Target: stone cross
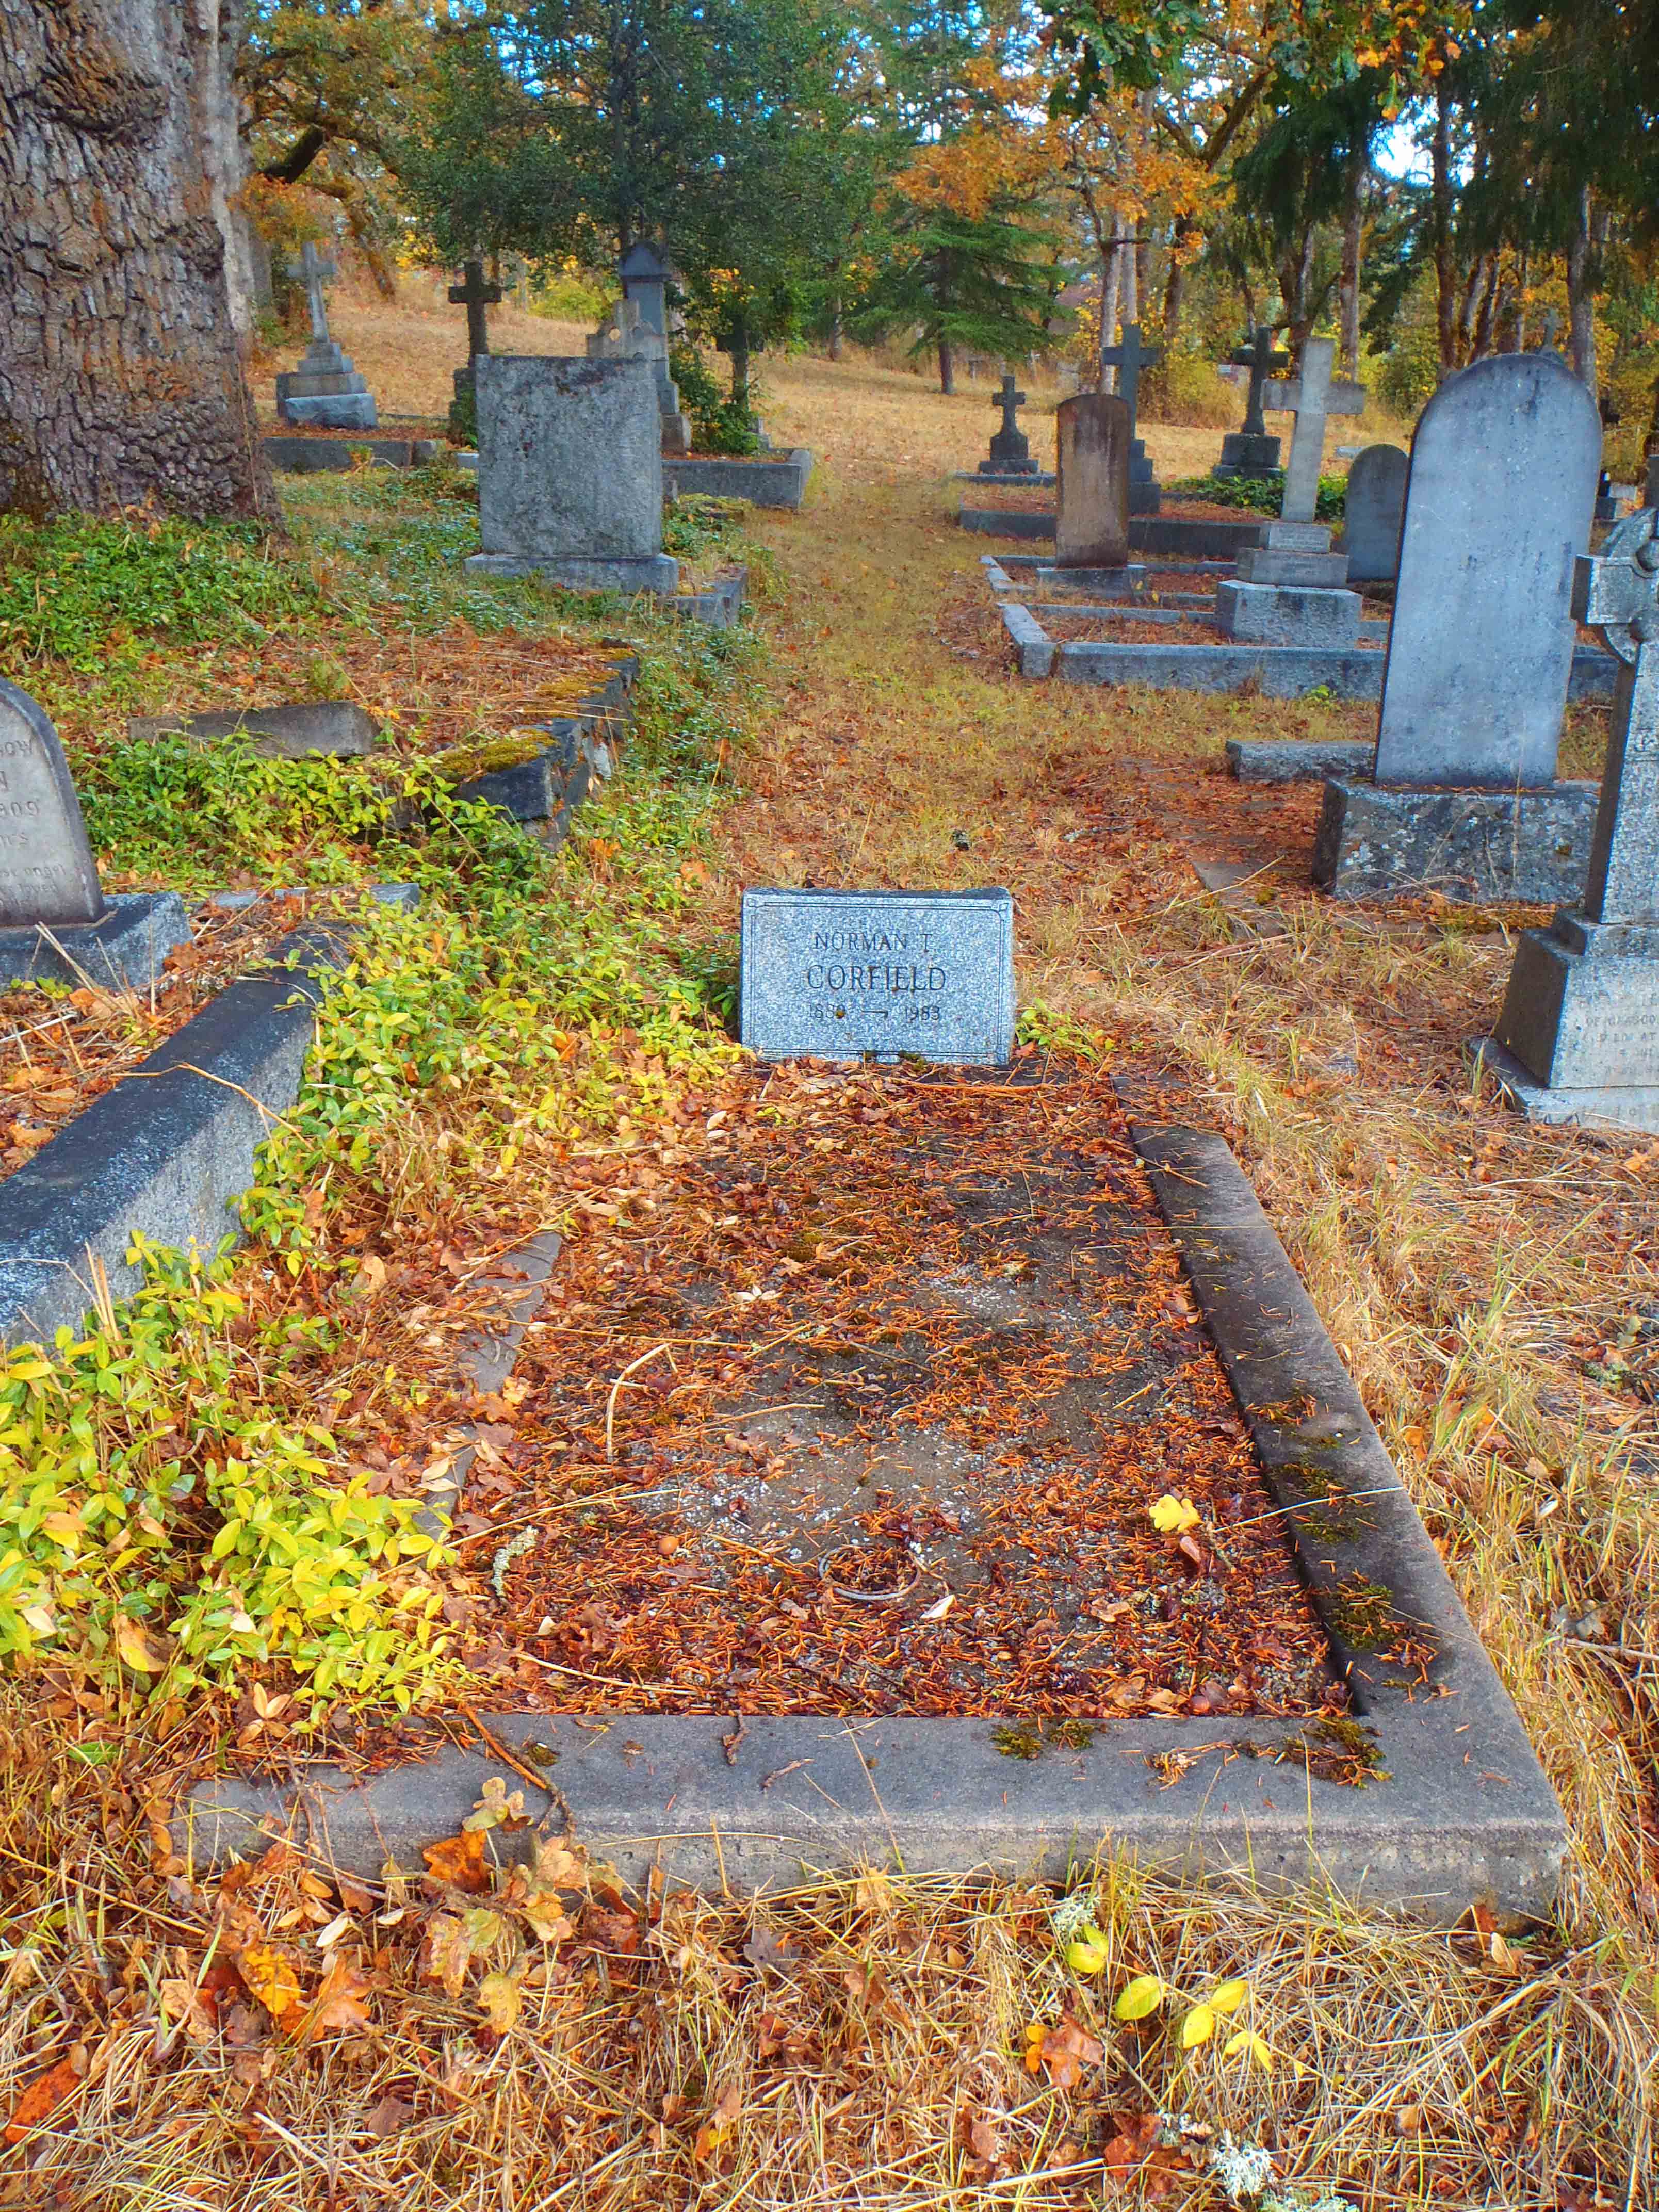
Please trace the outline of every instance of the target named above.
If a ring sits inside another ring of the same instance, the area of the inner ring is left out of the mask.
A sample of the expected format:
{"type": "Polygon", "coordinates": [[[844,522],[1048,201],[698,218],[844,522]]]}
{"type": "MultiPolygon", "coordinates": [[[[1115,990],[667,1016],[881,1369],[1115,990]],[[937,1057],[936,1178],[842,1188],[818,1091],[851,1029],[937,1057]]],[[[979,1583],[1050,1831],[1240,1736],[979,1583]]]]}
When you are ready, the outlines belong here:
{"type": "Polygon", "coordinates": [[[1140,327],[1138,323],[1122,325],[1122,340],[1118,345],[1102,349],[1098,356],[1103,364],[1118,368],[1118,394],[1124,399],[1128,409],[1133,438],[1138,415],[1138,386],[1141,368],[1154,366],[1163,356],[1163,348],[1142,349],[1140,327]]]}
{"type": "Polygon", "coordinates": [[[329,342],[324,291],[324,280],[333,277],[337,271],[332,257],[320,253],[313,242],[307,240],[298,260],[289,263],[289,273],[304,283],[307,296],[313,342],[324,343],[329,342]]]}
{"type": "Polygon", "coordinates": [[[1608,749],[1583,910],[1589,921],[1611,922],[1659,914],[1659,514],[1645,508],[1614,527],[1598,556],[1580,556],[1576,564],[1573,603],[1574,617],[1597,629],[1605,645],[1620,660],[1608,749]]]}
{"type": "Polygon", "coordinates": [[[1000,409],[1002,415],[1001,434],[1006,437],[1012,437],[1019,434],[1016,410],[1027,401],[1027,393],[1016,389],[1016,380],[1012,373],[1005,373],[999,392],[994,396],[993,404],[1000,409]]]}
{"type": "Polygon", "coordinates": [[[1283,520],[1310,523],[1315,521],[1328,414],[1360,414],[1366,398],[1363,387],[1346,384],[1336,392],[1331,387],[1335,348],[1334,341],[1310,337],[1304,342],[1302,368],[1298,378],[1275,384],[1263,394],[1263,406],[1269,410],[1293,411],[1296,417],[1281,507],[1283,520]]]}
{"type": "Polygon", "coordinates": [[[1556,343],[1560,325],[1560,318],[1558,313],[1553,308],[1547,311],[1542,317],[1542,338],[1540,350],[1553,351],[1556,349],[1556,343]]]}
{"type": "Polygon", "coordinates": [[[1274,350],[1271,326],[1259,325],[1254,330],[1252,344],[1237,349],[1228,358],[1231,365],[1249,368],[1250,374],[1243,436],[1266,436],[1262,404],[1263,386],[1270,373],[1290,366],[1290,355],[1274,350]]]}
{"type": "Polygon", "coordinates": [[[469,358],[489,353],[486,308],[500,302],[503,296],[502,289],[498,283],[486,282],[482,261],[471,258],[463,264],[464,283],[448,288],[449,302],[465,306],[467,313],[469,358]]]}

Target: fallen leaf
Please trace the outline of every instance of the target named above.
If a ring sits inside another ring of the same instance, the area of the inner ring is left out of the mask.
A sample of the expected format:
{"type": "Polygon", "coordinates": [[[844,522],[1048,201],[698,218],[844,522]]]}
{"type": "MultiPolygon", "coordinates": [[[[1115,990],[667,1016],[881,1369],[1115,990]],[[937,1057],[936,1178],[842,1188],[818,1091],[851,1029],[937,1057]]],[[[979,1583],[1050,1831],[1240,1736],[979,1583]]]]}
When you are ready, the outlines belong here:
{"type": "Polygon", "coordinates": [[[1181,2042],[1182,2049],[1191,2049],[1209,2039],[1213,2033],[1217,2024],[1217,2014],[1208,2003],[1200,2003],[1191,2008],[1183,2020],[1181,2033],[1181,2042]]]}
{"type": "Polygon", "coordinates": [[[1143,1975],[1133,1978],[1120,1994],[1114,2008],[1115,2017],[1121,2021],[1133,2021],[1147,2017],[1162,2005],[1167,1992],[1166,1986],[1158,1976],[1143,1975]]]}
{"type": "Polygon", "coordinates": [[[72,2058],[65,2057],[36,2077],[20,2097],[4,2131],[5,2142],[15,2143],[23,2140],[77,2089],[82,2075],[72,2058]]]}
{"type": "Polygon", "coordinates": [[[479,2005],[490,2028],[499,2036],[507,2034],[518,2021],[522,2007],[521,1975],[495,1972],[484,1976],[479,1986],[479,2005]]]}
{"type": "Polygon", "coordinates": [[[1273,2060],[1271,2049],[1261,2035],[1252,2031],[1243,2030],[1232,2034],[1224,2047],[1224,2057],[1231,2058],[1245,2053],[1265,2071],[1271,2071],[1273,2060]]]}
{"type": "Polygon", "coordinates": [[[363,2000],[370,1986],[369,1977],[348,1960],[337,1957],[331,1963],[308,2010],[301,2033],[307,2041],[324,2033],[359,2032],[370,2025],[370,2012],[363,2000]]]}
{"type": "Polygon", "coordinates": [[[486,1862],[483,1829],[464,1829],[463,1832],[422,1849],[422,1856],[430,1876],[447,1886],[466,1893],[477,1893],[488,1889],[489,1878],[486,1862]]]}
{"type": "Polygon", "coordinates": [[[704,2163],[717,2153],[733,2135],[742,2108],[742,2094],[738,2084],[732,2083],[720,2093],[709,2118],[699,2130],[693,2148],[694,2161],[704,2163]]]}
{"type": "Polygon", "coordinates": [[[366,2124],[368,2132],[378,2138],[386,2140],[398,2134],[410,2124],[415,2117],[414,2107],[397,2096],[388,2095],[380,2100],[368,2115],[366,2124]]]}
{"type": "Polygon", "coordinates": [[[158,1995],[163,2016],[179,2022],[187,2039],[199,2046],[211,2041],[215,2033],[215,2021],[197,1984],[183,1978],[167,1978],[161,1983],[158,1995]]]}
{"type": "Polygon", "coordinates": [[[137,1673],[147,1674],[160,1673],[169,1664],[170,1655],[152,1639],[142,1624],[128,1616],[121,1615],[116,1623],[115,1641],[120,1659],[137,1673]]]}
{"type": "MultiPolygon", "coordinates": [[[[1036,2054],[1053,2086],[1062,2090],[1074,2088],[1082,2079],[1085,2067],[1100,2064],[1104,2051],[1099,2040],[1086,2033],[1067,2012],[1055,2027],[1044,2029],[1036,2054]]],[[[1031,2065],[1029,2051],[1026,2064],[1031,2065]]]]}
{"type": "Polygon", "coordinates": [[[295,1966],[284,1954],[264,1942],[256,1941],[243,1945],[235,1954],[236,1967],[247,1990],[275,2020],[281,2021],[301,2004],[301,1984],[295,1966]]]}
{"type": "Polygon", "coordinates": [[[1190,1499],[1178,1498],[1173,1493],[1166,1492],[1160,1496],[1148,1510],[1148,1516],[1153,1525],[1161,1534],[1180,1534],[1200,1526],[1202,1516],[1190,1499]]]}
{"type": "Polygon", "coordinates": [[[460,1995],[471,1959],[471,1947],[461,1919],[451,1914],[438,1913],[430,1921],[426,1934],[422,1971],[426,1978],[440,1983],[452,1998],[460,1995]]]}
{"type": "Polygon", "coordinates": [[[795,1951],[787,1942],[781,1941],[767,1928],[757,1926],[743,1950],[743,1956],[749,1964],[759,1969],[769,1968],[781,1973],[787,1974],[796,1963],[795,1951]]]}

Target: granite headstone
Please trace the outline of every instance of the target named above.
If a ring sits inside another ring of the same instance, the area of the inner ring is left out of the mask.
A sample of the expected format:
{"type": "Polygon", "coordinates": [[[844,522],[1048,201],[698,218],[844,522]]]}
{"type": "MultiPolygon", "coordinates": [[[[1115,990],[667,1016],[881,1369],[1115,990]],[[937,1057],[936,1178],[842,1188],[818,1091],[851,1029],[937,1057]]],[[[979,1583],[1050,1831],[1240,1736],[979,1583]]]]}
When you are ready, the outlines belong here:
{"type": "Polygon", "coordinates": [[[1345,529],[1341,547],[1347,556],[1349,580],[1358,583],[1393,580],[1398,574],[1400,541],[1409,459],[1404,450],[1386,443],[1364,447],[1353,459],[1347,477],[1345,529]]]}
{"type": "Polygon", "coordinates": [[[189,941],[191,929],[178,894],[138,894],[107,900],[102,891],[74,786],[56,730],[40,702],[11,684],[0,679],[0,982],[44,977],[139,990],[150,987],[172,946],[189,941]]]}
{"type": "Polygon", "coordinates": [[[1575,560],[1586,551],[1602,432],[1594,398],[1555,354],[1491,356],[1449,379],[1428,403],[1413,439],[1375,768],[1376,782],[1498,788],[1547,785],[1553,779],[1575,640],[1571,608],[1575,560]]]}
{"type": "Polygon", "coordinates": [[[1614,525],[1598,556],[1577,560],[1573,612],[1595,627],[1620,662],[1607,762],[1582,905],[1559,910],[1547,931],[1529,930],[1521,938],[1496,1036],[1498,1072],[1527,1111],[1543,1120],[1601,1119],[1659,1130],[1659,514],[1645,508],[1614,525]]]}
{"type": "Polygon", "coordinates": [[[1012,896],[1006,890],[925,892],[757,889],[743,895],[740,1015],[741,1041],[764,1060],[806,1056],[837,1060],[912,1054],[945,1064],[1003,1065],[1012,1053],[1015,1019],[1012,896]]]}
{"type": "Polygon", "coordinates": [[[678,585],[678,563],[662,553],[663,477],[660,412],[652,362],[639,356],[607,360],[491,355],[474,363],[479,431],[478,473],[483,551],[465,563],[474,572],[503,574],[539,573],[572,587],[673,594],[678,585]]]}
{"type": "Polygon", "coordinates": [[[1116,396],[1090,391],[1060,402],[1056,416],[1057,453],[1056,567],[1112,569],[1126,566],[1128,561],[1131,422],[1127,404],[1116,396]]]}

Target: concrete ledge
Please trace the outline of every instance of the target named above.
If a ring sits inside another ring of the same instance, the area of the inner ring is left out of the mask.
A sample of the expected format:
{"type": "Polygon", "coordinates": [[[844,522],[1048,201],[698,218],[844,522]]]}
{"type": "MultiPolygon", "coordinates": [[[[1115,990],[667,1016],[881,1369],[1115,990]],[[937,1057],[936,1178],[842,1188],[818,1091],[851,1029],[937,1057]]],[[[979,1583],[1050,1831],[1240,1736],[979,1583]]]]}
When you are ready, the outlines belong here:
{"type": "Polygon", "coordinates": [[[0,929],[0,985],[49,980],[99,988],[147,992],[161,973],[168,951],[191,941],[191,931],[183,903],[177,892],[116,894],[108,898],[105,913],[94,923],[5,927],[0,929]]]}
{"type": "Polygon", "coordinates": [[[1030,471],[991,471],[991,470],[951,471],[951,481],[994,487],[1003,486],[1012,487],[1025,486],[1040,489],[1051,489],[1056,486],[1058,479],[1054,471],[1033,468],[1030,471]]]}
{"type": "Polygon", "coordinates": [[[117,1298],[137,1287],[142,1276],[125,1257],[135,1231],[158,1245],[213,1250],[236,1229],[228,1207],[250,1184],[254,1152],[297,1096],[325,974],[342,959],[351,935],[347,923],[313,923],[282,940],[275,957],[299,955],[300,966],[233,981],[115,1088],[101,1096],[0,1186],[0,1342],[51,1341],[60,1326],[76,1329],[95,1298],[89,1255],[101,1262],[117,1298]]]}
{"type": "Polygon", "coordinates": [[[1429,892],[1465,902],[1576,903],[1583,890],[1600,787],[1594,781],[1561,781],[1540,789],[1513,792],[1406,788],[1339,776],[1327,779],[1312,860],[1312,881],[1336,898],[1354,899],[1429,892]]]}
{"type": "Polygon", "coordinates": [[[613,770],[617,751],[632,719],[630,696],[640,669],[637,655],[629,654],[600,690],[580,702],[574,715],[519,725],[547,735],[547,746],[522,760],[475,777],[457,787],[458,799],[495,806],[520,821],[538,825],[545,841],[556,847],[568,833],[571,817],[594,783],[605,781],[613,770]]]}
{"type": "Polygon", "coordinates": [[[799,509],[814,465],[811,450],[803,447],[793,449],[787,457],[747,459],[741,457],[663,457],[665,497],[694,495],[746,501],[757,507],[799,509]]]}
{"type": "Polygon", "coordinates": [[[467,556],[461,564],[467,573],[482,577],[520,578],[538,575],[563,588],[581,592],[614,592],[629,595],[647,593],[668,599],[678,591],[678,563],[666,555],[614,559],[577,557],[535,557],[484,552],[467,556]]]}
{"type": "Polygon", "coordinates": [[[1046,679],[1053,672],[1056,648],[1030,609],[1018,601],[1005,599],[999,603],[1004,628],[1018,652],[1020,675],[1030,679],[1046,679]]]}
{"type": "Polygon", "coordinates": [[[1012,510],[973,508],[964,505],[958,509],[957,520],[960,527],[971,532],[1006,537],[1018,540],[1054,540],[1056,532],[1056,517],[1052,514],[1012,510]]]}
{"type": "Polygon", "coordinates": [[[1321,648],[1257,645],[1170,646],[1091,641],[1057,645],[1053,674],[1060,680],[1100,685],[1139,685],[1230,694],[1252,686],[1268,697],[1297,697],[1318,689],[1344,699],[1380,698],[1385,653],[1377,650],[1358,649],[1347,653],[1321,648]]]}
{"type": "Polygon", "coordinates": [[[671,611],[684,619],[695,620],[712,628],[723,629],[736,626],[745,599],[748,570],[746,565],[737,565],[705,592],[679,594],[672,602],[671,611]]]}
{"type": "Polygon", "coordinates": [[[1237,781],[1249,783],[1283,784],[1336,777],[1368,777],[1376,752],[1375,740],[1334,738],[1319,740],[1227,740],[1225,752],[1229,771],[1237,781]]]}
{"type": "Polygon", "coordinates": [[[374,465],[401,468],[423,465],[435,459],[439,444],[435,439],[388,438],[366,434],[362,438],[329,439],[319,437],[268,435],[262,441],[269,465],[275,470],[293,473],[343,472],[353,468],[365,452],[374,465]]]}
{"type": "Polygon", "coordinates": [[[181,734],[199,745],[239,735],[261,757],[296,759],[327,756],[362,757],[371,753],[380,732],[369,714],[352,701],[290,702],[264,708],[128,718],[128,738],[137,742],[167,733],[181,734]]]}
{"type": "MultiPolygon", "coordinates": [[[[1302,1728],[1261,1717],[1112,1721],[1012,1757],[995,1721],[748,1717],[740,1745],[726,1756],[732,1723],[720,1717],[631,1716],[610,1726],[544,1712],[488,1717],[489,1729],[548,1784],[525,1791],[531,1827],[495,1844],[526,1855],[541,1831],[573,1828],[588,1849],[641,1888],[654,1866],[668,1881],[757,1890],[900,1857],[908,1870],[1058,1877],[1105,1842],[1152,1863],[1280,1887],[1320,1878],[1364,1900],[1450,1924],[1478,1898],[1506,1911],[1542,1912],[1553,1897],[1568,1841],[1562,1816],[1518,1721],[1339,1358],[1242,1171],[1218,1137],[1138,1123],[1133,1133],[1285,1516],[1295,1557],[1353,1687],[1360,1730],[1382,1769],[1362,1789],[1310,1771],[1302,1728]]],[[[501,1764],[489,1750],[411,1746],[419,1763],[356,1781],[338,1769],[309,1769],[300,1784],[220,1778],[198,1784],[174,1832],[194,1868],[258,1851],[274,1831],[340,1869],[373,1876],[389,1858],[416,1869],[422,1846],[454,1832],[501,1764]]]]}

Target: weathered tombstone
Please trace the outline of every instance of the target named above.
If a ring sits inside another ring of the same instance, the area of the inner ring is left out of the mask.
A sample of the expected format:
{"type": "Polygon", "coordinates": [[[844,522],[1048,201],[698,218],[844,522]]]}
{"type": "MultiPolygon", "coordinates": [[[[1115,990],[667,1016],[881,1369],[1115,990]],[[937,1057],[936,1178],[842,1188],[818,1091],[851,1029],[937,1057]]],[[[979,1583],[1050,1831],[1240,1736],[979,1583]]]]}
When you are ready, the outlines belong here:
{"type": "Polygon", "coordinates": [[[1005,374],[993,404],[1001,413],[1001,428],[991,436],[988,458],[979,464],[980,475],[1027,474],[1036,473],[1036,464],[1030,455],[1028,436],[1018,428],[1018,409],[1025,403],[1028,394],[1016,388],[1016,378],[1011,374],[1005,374]]]}
{"type": "Polygon", "coordinates": [[[690,428],[668,364],[669,321],[666,291],[672,272],[655,247],[642,240],[630,248],[617,266],[623,295],[617,310],[586,341],[586,352],[591,360],[642,358],[651,362],[661,416],[660,450],[675,457],[690,453],[690,428]]]}
{"type": "Polygon", "coordinates": [[[136,742],[176,732],[198,746],[230,738],[242,738],[256,756],[266,758],[364,757],[372,751],[380,732],[365,709],[350,701],[306,701],[265,707],[128,718],[128,736],[136,742]]]}
{"type": "Polygon", "coordinates": [[[1126,403],[1116,396],[1090,391],[1061,401],[1056,414],[1057,455],[1056,566],[1064,568],[1117,569],[1128,564],[1130,418],[1126,403]]]}
{"type": "Polygon", "coordinates": [[[744,890],[742,904],[740,1027],[742,1042],[765,1060],[807,1056],[832,1060],[916,1055],[932,1061],[972,1065],[1005,1065],[1012,1052],[1015,1018],[1012,896],[1003,889],[924,893],[761,889],[744,890]]]}
{"type": "Polygon", "coordinates": [[[1297,378],[1267,385],[1261,403],[1267,410],[1295,412],[1291,456],[1285,471],[1280,518],[1290,522],[1315,522],[1328,416],[1363,413],[1367,396],[1364,386],[1347,381],[1334,382],[1332,374],[1335,349],[1334,341],[1310,337],[1304,343],[1301,373],[1297,378]]]}
{"type": "Polygon", "coordinates": [[[1266,382],[1270,372],[1290,366],[1290,355],[1274,351],[1271,326],[1257,325],[1249,345],[1236,349],[1228,358],[1231,364],[1249,371],[1245,423],[1242,431],[1224,435],[1221,458],[1213,472],[1220,477],[1260,477],[1279,470],[1282,441],[1266,431],[1262,402],[1266,382]]]}
{"type": "Polygon", "coordinates": [[[1455,897],[1550,901],[1576,897],[1584,878],[1595,787],[1555,781],[1557,751],[1577,640],[1571,605],[1575,561],[1586,551],[1601,424],[1589,392],[1553,352],[1488,356],[1447,380],[1430,401],[1413,435],[1372,781],[1328,781],[1314,858],[1314,879],[1343,897],[1432,888],[1455,897]]]}
{"type": "Polygon", "coordinates": [[[1130,514],[1158,514],[1161,500],[1152,463],[1137,431],[1139,375],[1143,368],[1153,366],[1164,357],[1162,348],[1142,348],[1139,324],[1123,325],[1121,343],[1100,350],[1099,360],[1117,371],[1117,392],[1128,408],[1130,447],[1130,514]]]}
{"type": "Polygon", "coordinates": [[[1402,449],[1385,443],[1364,448],[1352,461],[1347,478],[1345,529],[1341,546],[1346,556],[1351,582],[1392,580],[1398,574],[1400,544],[1409,458],[1402,449]]]}
{"type": "Polygon", "coordinates": [[[107,988],[148,990],[160,974],[168,950],[190,941],[189,922],[177,893],[104,896],[60,741],[49,717],[34,698],[0,679],[0,980],[7,983],[45,977],[107,988]]]}
{"type": "Polygon", "coordinates": [[[1547,931],[1528,930],[1519,943],[1495,1038],[1498,1051],[1482,1046],[1511,1096],[1533,1117],[1550,1121],[1598,1119],[1659,1131],[1659,514],[1649,507],[1625,519],[1609,533],[1600,556],[1577,559],[1573,608],[1576,617],[1595,626],[1620,663],[1608,750],[1582,903],[1559,910],[1547,931]]]}
{"type": "Polygon", "coordinates": [[[465,563],[474,572],[502,574],[539,573],[573,587],[672,594],[678,586],[678,563],[662,553],[663,477],[659,408],[651,363],[641,356],[612,360],[492,356],[481,356],[475,366],[479,434],[478,475],[483,550],[465,563]]]}
{"type": "Polygon", "coordinates": [[[332,259],[319,254],[313,242],[307,241],[297,263],[290,264],[290,272],[305,284],[313,336],[297,371],[279,374],[276,380],[278,418],[289,423],[347,429],[373,429],[377,424],[376,405],[362,376],[328,332],[323,281],[336,272],[332,259]]]}
{"type": "Polygon", "coordinates": [[[486,280],[483,261],[474,258],[463,264],[463,283],[448,287],[447,300],[467,309],[468,359],[466,367],[453,372],[450,427],[452,434],[465,442],[476,436],[476,406],[472,362],[489,351],[486,312],[488,307],[499,303],[504,295],[500,283],[486,280]]]}

